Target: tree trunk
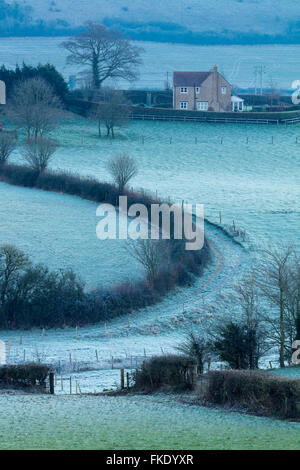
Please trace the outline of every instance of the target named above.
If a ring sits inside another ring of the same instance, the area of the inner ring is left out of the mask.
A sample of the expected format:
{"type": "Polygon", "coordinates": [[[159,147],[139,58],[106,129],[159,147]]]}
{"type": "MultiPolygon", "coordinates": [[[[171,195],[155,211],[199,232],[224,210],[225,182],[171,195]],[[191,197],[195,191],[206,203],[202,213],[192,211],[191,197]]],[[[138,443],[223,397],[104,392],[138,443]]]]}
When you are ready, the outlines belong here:
{"type": "Polygon", "coordinates": [[[100,89],[100,88],[101,82],[100,84],[99,63],[98,65],[99,57],[98,58],[97,54],[93,53],[92,71],[93,75],[93,81],[95,89],[100,89]]]}
{"type": "Polygon", "coordinates": [[[285,334],[284,323],[284,311],[283,292],[281,287],[280,289],[280,367],[283,368],[285,367],[284,358],[285,334]]]}

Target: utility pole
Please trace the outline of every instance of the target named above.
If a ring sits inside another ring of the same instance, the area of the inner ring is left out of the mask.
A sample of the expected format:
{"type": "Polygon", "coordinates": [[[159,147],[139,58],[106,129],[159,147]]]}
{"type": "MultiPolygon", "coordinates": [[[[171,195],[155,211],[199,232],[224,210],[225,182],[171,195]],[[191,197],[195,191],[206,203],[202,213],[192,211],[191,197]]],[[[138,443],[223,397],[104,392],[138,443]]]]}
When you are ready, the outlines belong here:
{"type": "Polygon", "coordinates": [[[255,82],[255,97],[257,94],[257,67],[254,67],[255,82]]]}
{"type": "Polygon", "coordinates": [[[260,94],[262,97],[263,91],[263,75],[265,74],[265,70],[266,68],[264,65],[254,66],[255,80],[255,95],[257,95],[257,79],[259,75],[259,82],[260,94]]]}

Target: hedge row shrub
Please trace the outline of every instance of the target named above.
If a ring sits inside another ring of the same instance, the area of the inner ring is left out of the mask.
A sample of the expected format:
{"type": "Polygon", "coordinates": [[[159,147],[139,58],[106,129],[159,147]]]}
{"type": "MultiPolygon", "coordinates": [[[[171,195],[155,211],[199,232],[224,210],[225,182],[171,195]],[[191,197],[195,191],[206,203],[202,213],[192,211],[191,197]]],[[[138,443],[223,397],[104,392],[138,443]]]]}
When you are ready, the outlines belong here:
{"type": "Polygon", "coordinates": [[[166,386],[171,386],[172,388],[185,389],[191,388],[193,383],[192,376],[193,370],[196,365],[196,361],[192,358],[184,356],[174,355],[167,355],[165,356],[155,356],[143,363],[142,368],[137,370],[134,374],[134,388],[138,390],[149,390],[153,391],[166,386]]]}
{"type": "MultiPolygon", "coordinates": [[[[280,121],[280,120],[287,119],[296,118],[300,116],[300,112],[299,108],[290,108],[286,111],[276,112],[245,112],[241,113],[229,112],[220,112],[185,110],[178,110],[172,109],[172,105],[168,109],[163,106],[156,107],[130,106],[130,112],[134,118],[135,115],[151,115],[169,117],[171,121],[173,116],[187,117],[197,117],[213,119],[217,118],[250,119],[272,119],[280,121]]],[[[98,106],[97,104],[78,99],[72,99],[67,101],[67,108],[72,112],[86,116],[93,107],[98,106]]]]}
{"type": "Polygon", "coordinates": [[[0,367],[0,385],[10,385],[20,387],[32,387],[37,386],[45,388],[46,380],[50,372],[49,366],[44,364],[26,363],[27,364],[15,365],[5,365],[0,367]]]}
{"type": "MultiPolygon", "coordinates": [[[[118,203],[118,198],[121,194],[115,185],[104,182],[100,182],[91,177],[82,177],[66,172],[51,171],[49,170],[40,174],[29,167],[21,165],[11,164],[7,164],[0,168],[0,177],[1,181],[16,185],[21,186],[68,194],[76,196],[99,203],[106,202],[115,205],[118,203]]],[[[159,202],[154,200],[151,196],[142,191],[138,193],[126,191],[125,194],[128,198],[128,205],[136,203],[145,204],[148,208],[154,202],[159,202]]]]}
{"type": "Polygon", "coordinates": [[[279,377],[262,371],[245,371],[230,370],[226,371],[212,371],[207,374],[207,378],[208,384],[205,395],[205,399],[211,402],[223,405],[235,406],[245,408],[249,411],[264,415],[274,416],[284,418],[300,418],[300,380],[279,377]]]}

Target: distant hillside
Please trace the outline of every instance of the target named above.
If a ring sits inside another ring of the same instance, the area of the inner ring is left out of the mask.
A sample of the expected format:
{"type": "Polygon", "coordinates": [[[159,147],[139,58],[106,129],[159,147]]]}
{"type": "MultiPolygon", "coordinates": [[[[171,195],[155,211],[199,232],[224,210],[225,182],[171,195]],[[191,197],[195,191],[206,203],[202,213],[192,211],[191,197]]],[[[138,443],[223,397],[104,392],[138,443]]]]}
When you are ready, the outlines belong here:
{"type": "Polygon", "coordinates": [[[156,0],[149,1],[144,0],[0,0],[0,35],[4,36],[13,35],[61,35],[73,33],[79,30],[83,23],[88,20],[98,20],[110,27],[121,29],[134,39],[212,44],[223,43],[270,43],[274,42],[287,43],[300,43],[300,11],[298,3],[294,0],[156,0]]]}

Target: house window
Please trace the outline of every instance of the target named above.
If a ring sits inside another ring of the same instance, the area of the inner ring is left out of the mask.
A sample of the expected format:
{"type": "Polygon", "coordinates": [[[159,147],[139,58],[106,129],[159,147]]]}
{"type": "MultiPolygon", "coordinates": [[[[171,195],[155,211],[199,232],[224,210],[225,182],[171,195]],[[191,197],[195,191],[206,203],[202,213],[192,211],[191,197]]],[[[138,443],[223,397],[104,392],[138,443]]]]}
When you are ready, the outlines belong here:
{"type": "Polygon", "coordinates": [[[197,109],[200,111],[207,111],[208,109],[208,102],[198,102],[197,105],[197,109]]]}
{"type": "Polygon", "coordinates": [[[187,93],[188,92],[187,87],[181,87],[180,90],[181,93],[187,93]]]}
{"type": "Polygon", "coordinates": [[[180,102],[180,109],[188,109],[188,102],[180,102]]]}
{"type": "Polygon", "coordinates": [[[222,87],[221,90],[223,95],[226,95],[227,89],[227,87],[222,87]]]}
{"type": "Polygon", "coordinates": [[[200,87],[196,87],[195,90],[197,95],[198,94],[200,93],[200,87]]]}

